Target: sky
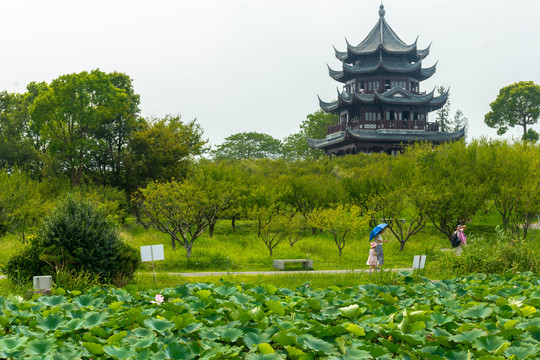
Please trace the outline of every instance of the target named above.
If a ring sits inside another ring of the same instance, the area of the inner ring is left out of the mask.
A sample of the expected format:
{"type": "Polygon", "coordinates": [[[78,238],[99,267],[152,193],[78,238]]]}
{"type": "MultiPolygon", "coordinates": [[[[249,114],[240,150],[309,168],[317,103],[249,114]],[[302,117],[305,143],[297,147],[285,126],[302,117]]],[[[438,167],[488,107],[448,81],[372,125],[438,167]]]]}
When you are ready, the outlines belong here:
{"type": "MultiPolygon", "coordinates": [[[[29,82],[50,82],[62,75],[97,69],[107,72],[118,71],[131,76],[135,90],[141,97],[141,115],[147,117],[181,114],[183,121],[196,120],[211,145],[221,144],[227,136],[246,131],[265,133],[280,139],[297,132],[306,115],[320,109],[317,96],[326,101],[333,101],[341,84],[329,78],[327,64],[338,71],[341,63],[335,58],[333,46],[340,51],[346,50],[345,38],[353,45],[360,43],[378,21],[380,0],[225,0],[47,0],[0,0],[0,33],[2,37],[2,57],[0,61],[0,91],[24,93],[29,82]]],[[[450,88],[451,114],[460,108],[469,120],[469,138],[497,137],[496,131],[484,125],[484,117],[501,88],[518,81],[533,81],[540,85],[540,0],[383,0],[387,22],[405,43],[412,44],[418,35],[418,46],[421,50],[431,44],[430,55],[422,62],[425,68],[438,62],[436,75],[421,83],[421,91],[430,91],[440,85],[450,88]]],[[[509,131],[508,136],[520,137],[522,129],[509,131]]],[[[429,121],[435,121],[435,113],[430,113],[429,121]]],[[[534,127],[540,133],[540,124],[534,127]]]]}

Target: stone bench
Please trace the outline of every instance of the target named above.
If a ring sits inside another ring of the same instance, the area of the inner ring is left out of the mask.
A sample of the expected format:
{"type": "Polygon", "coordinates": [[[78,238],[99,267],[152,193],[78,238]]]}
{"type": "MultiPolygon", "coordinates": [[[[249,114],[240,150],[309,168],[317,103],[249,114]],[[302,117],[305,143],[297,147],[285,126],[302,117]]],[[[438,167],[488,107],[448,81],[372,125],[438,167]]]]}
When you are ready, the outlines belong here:
{"type": "Polygon", "coordinates": [[[279,270],[284,270],[286,262],[287,263],[300,263],[302,264],[302,268],[306,270],[312,270],[313,268],[313,260],[305,259],[288,259],[286,260],[273,260],[273,267],[279,270]]]}

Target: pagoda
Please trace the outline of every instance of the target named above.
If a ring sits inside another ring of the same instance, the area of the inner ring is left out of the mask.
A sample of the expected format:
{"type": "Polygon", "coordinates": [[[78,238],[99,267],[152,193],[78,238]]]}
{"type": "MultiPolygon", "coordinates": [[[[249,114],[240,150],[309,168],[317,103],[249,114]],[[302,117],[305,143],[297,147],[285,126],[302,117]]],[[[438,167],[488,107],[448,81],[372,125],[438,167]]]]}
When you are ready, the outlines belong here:
{"type": "Polygon", "coordinates": [[[381,3],[379,11],[379,20],[364,40],[355,47],[347,42],[347,50],[343,52],[334,49],[336,57],[342,64],[341,70],[334,70],[328,67],[330,76],[335,80],[343,84],[342,90],[337,90],[337,100],[330,102],[319,100],[320,106],[325,112],[339,114],[339,122],[328,127],[326,139],[312,139],[308,137],[308,143],[313,148],[322,149],[329,155],[339,155],[378,152],[393,154],[400,152],[407,143],[426,141],[435,144],[458,140],[464,136],[464,129],[452,133],[440,132],[438,123],[428,121],[428,113],[439,109],[444,106],[448,98],[448,92],[436,97],[434,93],[435,89],[428,93],[420,90],[420,82],[431,77],[436,72],[436,64],[430,67],[423,67],[422,61],[429,55],[429,47],[419,50],[417,46],[417,38],[413,44],[408,45],[402,41],[386,22],[384,7],[381,3]]]}

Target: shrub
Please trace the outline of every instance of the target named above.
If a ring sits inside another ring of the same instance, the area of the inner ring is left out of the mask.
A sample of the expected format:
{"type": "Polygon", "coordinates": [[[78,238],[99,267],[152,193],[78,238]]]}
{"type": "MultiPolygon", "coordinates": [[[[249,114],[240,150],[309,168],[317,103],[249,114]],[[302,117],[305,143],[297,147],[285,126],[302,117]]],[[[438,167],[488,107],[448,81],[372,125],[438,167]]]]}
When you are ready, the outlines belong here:
{"type": "Polygon", "coordinates": [[[437,268],[451,271],[454,275],[465,275],[475,273],[483,273],[500,274],[509,270],[524,272],[529,271],[537,273],[540,271],[540,251],[532,246],[532,244],[526,241],[516,240],[510,232],[497,227],[497,237],[489,242],[484,237],[470,237],[460,256],[456,256],[454,252],[439,253],[435,258],[437,268]]]}
{"type": "Polygon", "coordinates": [[[49,271],[46,264],[39,259],[41,249],[35,246],[28,245],[10,258],[6,265],[2,268],[2,272],[7,276],[9,280],[18,285],[26,284],[31,280],[33,276],[42,275],[48,275],[49,271]]]}
{"type": "Polygon", "coordinates": [[[121,241],[113,224],[88,201],[73,195],[68,195],[52,213],[45,219],[34,240],[29,248],[11,258],[4,270],[10,279],[22,279],[29,282],[34,275],[53,275],[56,280],[67,279],[68,284],[72,279],[75,284],[85,282],[80,279],[90,279],[94,282],[110,283],[122,279],[122,283],[129,281],[140,264],[136,251],[121,241]]]}

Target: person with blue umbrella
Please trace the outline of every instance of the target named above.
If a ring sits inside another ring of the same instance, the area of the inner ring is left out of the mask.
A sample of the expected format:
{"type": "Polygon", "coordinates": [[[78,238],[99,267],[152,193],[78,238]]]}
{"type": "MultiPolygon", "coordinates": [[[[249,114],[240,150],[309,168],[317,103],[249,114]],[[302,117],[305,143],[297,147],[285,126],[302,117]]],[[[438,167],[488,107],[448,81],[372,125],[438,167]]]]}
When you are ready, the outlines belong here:
{"type": "Polygon", "coordinates": [[[382,238],[388,224],[386,223],[381,223],[374,228],[370,233],[369,240],[376,243],[375,251],[377,255],[378,269],[380,271],[383,264],[384,264],[383,243],[389,241],[382,238]]]}

